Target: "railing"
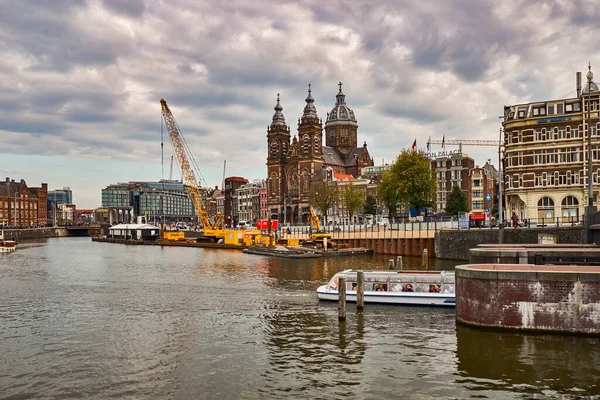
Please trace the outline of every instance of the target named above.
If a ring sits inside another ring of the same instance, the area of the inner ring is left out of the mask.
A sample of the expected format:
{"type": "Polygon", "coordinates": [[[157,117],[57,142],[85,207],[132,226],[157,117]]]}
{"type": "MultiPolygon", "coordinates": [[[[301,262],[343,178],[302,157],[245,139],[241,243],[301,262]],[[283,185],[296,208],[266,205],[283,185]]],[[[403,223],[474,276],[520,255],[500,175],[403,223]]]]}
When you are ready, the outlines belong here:
{"type": "MultiPolygon", "coordinates": [[[[468,230],[499,229],[499,224],[495,221],[476,221],[472,220],[464,221],[453,219],[442,221],[417,221],[380,225],[376,224],[368,225],[327,225],[325,231],[331,233],[333,238],[379,238],[426,237],[433,236],[436,231],[443,230],[468,230]]],[[[554,218],[528,219],[520,220],[520,224],[515,227],[512,221],[505,221],[504,229],[554,228],[571,227],[586,225],[583,217],[558,217],[554,218]]],[[[282,226],[279,232],[282,238],[310,238],[310,227],[306,225],[282,226]]]]}

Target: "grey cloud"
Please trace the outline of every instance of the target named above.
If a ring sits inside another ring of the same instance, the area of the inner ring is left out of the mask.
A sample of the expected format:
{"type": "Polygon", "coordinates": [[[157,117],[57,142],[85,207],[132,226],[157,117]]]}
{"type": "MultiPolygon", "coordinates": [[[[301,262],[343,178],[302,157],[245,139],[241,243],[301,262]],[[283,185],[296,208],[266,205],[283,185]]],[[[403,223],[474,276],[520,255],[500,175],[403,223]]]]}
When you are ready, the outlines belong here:
{"type": "Polygon", "coordinates": [[[121,14],[131,17],[139,17],[145,12],[146,8],[144,0],[129,0],[125,1],[121,0],[101,0],[106,7],[115,12],[121,14]]]}

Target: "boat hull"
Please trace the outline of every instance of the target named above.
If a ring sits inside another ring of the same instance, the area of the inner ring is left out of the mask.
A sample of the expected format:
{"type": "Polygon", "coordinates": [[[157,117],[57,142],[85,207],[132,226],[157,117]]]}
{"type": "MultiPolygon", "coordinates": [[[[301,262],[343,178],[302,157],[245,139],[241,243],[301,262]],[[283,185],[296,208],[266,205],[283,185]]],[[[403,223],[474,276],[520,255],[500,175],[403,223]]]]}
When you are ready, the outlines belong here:
{"type": "MultiPolygon", "coordinates": [[[[455,294],[433,293],[397,292],[380,292],[364,291],[364,299],[365,303],[393,304],[398,305],[432,306],[441,307],[455,307],[455,294]]],[[[338,301],[338,291],[327,288],[327,284],[317,288],[317,295],[320,300],[338,301]]],[[[357,302],[357,296],[355,291],[348,291],[346,294],[346,302],[357,302]]]]}

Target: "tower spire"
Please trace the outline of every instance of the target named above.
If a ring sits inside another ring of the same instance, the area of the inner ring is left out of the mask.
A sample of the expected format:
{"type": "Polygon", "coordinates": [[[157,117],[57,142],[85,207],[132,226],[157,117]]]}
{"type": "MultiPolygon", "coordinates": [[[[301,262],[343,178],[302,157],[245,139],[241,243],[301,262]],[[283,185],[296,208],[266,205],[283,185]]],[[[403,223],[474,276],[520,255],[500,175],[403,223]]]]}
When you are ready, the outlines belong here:
{"type": "Polygon", "coordinates": [[[277,102],[274,108],[275,112],[275,113],[272,120],[271,127],[278,126],[287,126],[285,119],[285,118],[282,112],[283,108],[280,103],[280,95],[281,94],[277,93],[277,102]]]}

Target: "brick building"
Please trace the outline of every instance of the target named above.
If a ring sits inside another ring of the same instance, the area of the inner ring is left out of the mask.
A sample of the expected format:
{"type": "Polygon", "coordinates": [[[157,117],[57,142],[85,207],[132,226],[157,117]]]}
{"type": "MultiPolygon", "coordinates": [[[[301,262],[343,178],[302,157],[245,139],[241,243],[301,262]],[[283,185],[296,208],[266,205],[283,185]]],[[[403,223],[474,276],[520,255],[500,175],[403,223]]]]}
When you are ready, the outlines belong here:
{"type": "Polygon", "coordinates": [[[29,188],[24,180],[17,182],[7,177],[5,181],[0,183],[0,225],[5,226],[13,226],[17,227],[46,225],[46,212],[45,197],[47,197],[47,184],[42,183],[40,188],[29,188]]]}
{"type": "Polygon", "coordinates": [[[472,203],[471,186],[472,183],[468,172],[476,166],[474,160],[459,150],[454,151],[447,151],[436,153],[430,164],[435,177],[437,181],[436,197],[433,208],[434,214],[445,210],[447,199],[451,192],[454,185],[458,186],[463,192],[467,196],[468,204],[472,203]]]}
{"type": "Polygon", "coordinates": [[[237,177],[233,176],[225,179],[224,202],[224,221],[226,226],[231,227],[235,227],[239,221],[238,214],[238,201],[235,190],[248,183],[248,180],[242,177],[237,177]]]}

